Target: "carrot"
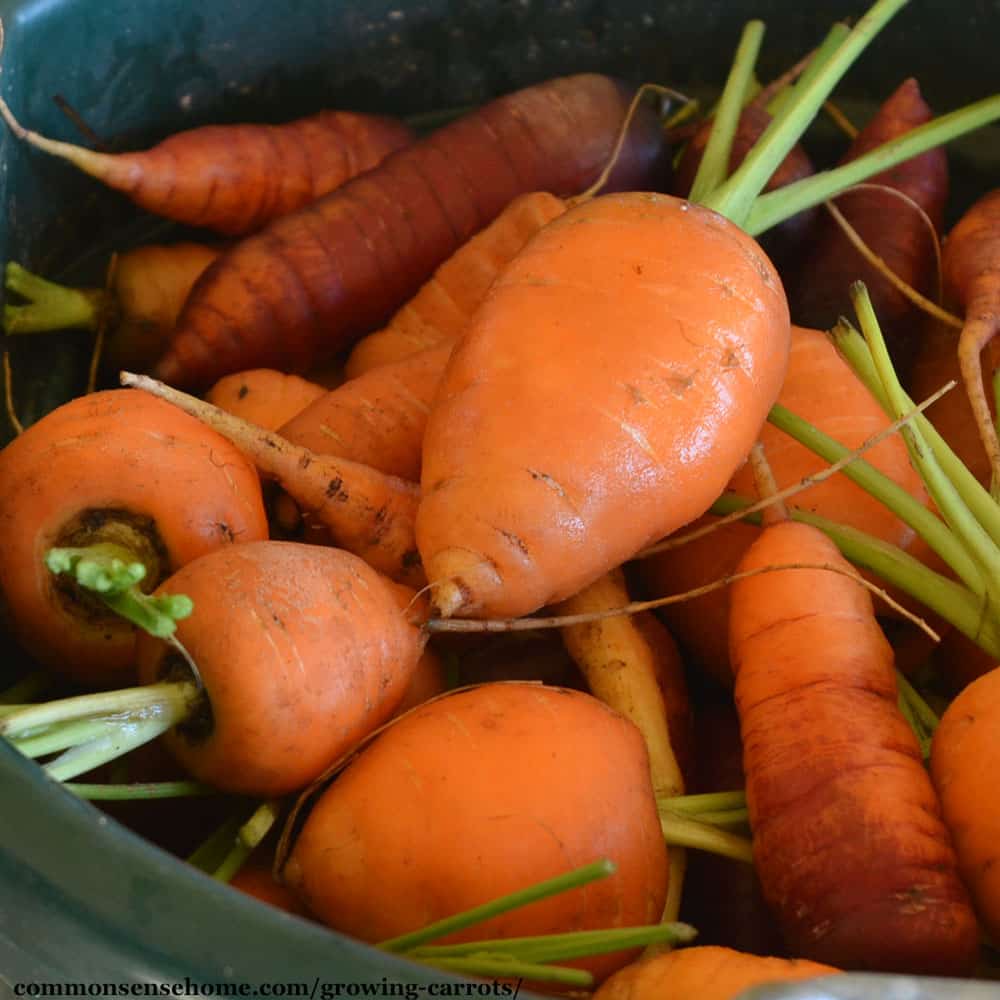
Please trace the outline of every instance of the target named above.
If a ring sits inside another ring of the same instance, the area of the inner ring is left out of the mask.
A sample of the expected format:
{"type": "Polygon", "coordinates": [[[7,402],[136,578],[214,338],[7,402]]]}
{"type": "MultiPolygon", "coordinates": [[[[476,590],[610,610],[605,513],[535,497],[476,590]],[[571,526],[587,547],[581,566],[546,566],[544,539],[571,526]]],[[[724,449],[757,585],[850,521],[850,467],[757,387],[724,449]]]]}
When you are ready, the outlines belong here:
{"type": "Polygon", "coordinates": [[[0,452],[0,589],[14,635],[47,668],[91,685],[120,682],[132,668],[136,630],[70,583],[52,577],[43,559],[50,547],[111,547],[116,557],[144,567],[143,587],[149,590],[187,562],[221,546],[267,538],[267,524],[258,477],[252,465],[235,447],[206,426],[147,394],[123,390],[110,390],[75,399],[46,415],[0,452]]]}
{"type": "Polygon", "coordinates": [[[941,801],[944,817],[954,839],[959,867],[987,933],[995,941],[1000,935],[1000,882],[995,861],[1000,825],[994,791],[994,779],[1000,760],[997,707],[1000,702],[1000,670],[993,669],[968,685],[947,708],[933,737],[931,752],[931,773],[941,801]]]}
{"type": "Polygon", "coordinates": [[[950,232],[944,246],[942,261],[946,299],[957,304],[966,319],[958,341],[958,353],[962,375],[982,442],[987,454],[994,484],[1000,482],[1000,445],[983,388],[982,353],[997,333],[1000,310],[1000,290],[996,278],[1000,262],[1000,188],[983,196],[969,208],[950,232]]]}
{"type": "Polygon", "coordinates": [[[287,214],[340,187],[351,178],[375,166],[390,153],[412,142],[413,134],[405,124],[392,118],[329,110],[283,124],[208,125],[175,133],[146,151],[109,154],[50,139],[21,127],[5,102],[0,99],[0,113],[15,136],[44,152],[58,157],[128,197],[143,210],[181,223],[235,236],[255,231],[271,220],[287,214]]]}
{"type": "MultiPolygon", "coordinates": [[[[742,736],[755,863],[769,904],[775,909],[791,953],[844,967],[948,975],[970,974],[978,954],[978,927],[957,872],[955,855],[915,737],[898,709],[891,651],[876,623],[869,594],[849,577],[823,568],[778,569],[738,580],[732,587],[729,634],[742,736]]],[[[795,563],[852,570],[830,540],[810,526],[788,521],[770,526],[740,560],[740,572],[795,563]]]]}
{"type": "Polygon", "coordinates": [[[137,387],[166,400],[194,416],[233,443],[252,460],[262,475],[273,480],[329,531],[336,544],[364,558],[380,571],[398,581],[421,585],[424,578],[412,531],[418,498],[416,485],[354,462],[316,454],[192,396],[187,395],[144,376],[122,373],[123,384],[137,387]]]}
{"type": "Polygon", "coordinates": [[[277,430],[328,392],[325,388],[302,377],[270,369],[254,369],[223,377],[211,387],[205,395],[206,401],[233,415],[268,430],[277,430]]]}
{"type": "Polygon", "coordinates": [[[279,433],[291,443],[319,454],[333,455],[366,465],[385,473],[410,480],[419,479],[422,444],[427,418],[451,350],[450,344],[428,349],[362,374],[320,397],[280,426],[279,433]]]}
{"type": "Polygon", "coordinates": [[[750,955],[726,947],[696,946],[672,951],[629,965],[607,980],[594,994],[595,1000],[735,1000],[754,986],[806,980],[832,975],[841,971],[831,966],[801,959],[791,959],[750,955]]]}
{"type": "Polygon", "coordinates": [[[400,715],[442,693],[446,690],[447,685],[444,665],[438,655],[428,647],[425,646],[401,699],[394,710],[394,715],[400,715]]]}
{"type": "Polygon", "coordinates": [[[162,734],[163,744],[188,774],[223,791],[270,799],[304,787],[390,715],[403,696],[424,645],[426,636],[403,614],[415,597],[411,590],[391,583],[355,556],[337,549],[286,542],[259,541],[218,549],[184,565],[157,588],[156,597],[184,595],[195,605],[192,614],[178,623],[172,643],[143,632],[136,643],[137,674],[142,687],[27,707],[3,716],[0,734],[17,739],[44,725],[111,715],[107,725],[117,736],[108,750],[89,737],[46,766],[51,776],[63,781],[99,762],[114,758],[133,737],[140,742],[162,734]]]}
{"type": "MultiPolygon", "coordinates": [[[[817,220],[798,279],[790,291],[791,312],[796,323],[821,329],[830,328],[849,306],[848,288],[853,280],[865,281],[898,369],[906,371],[918,347],[915,332],[920,316],[914,305],[856,253],[834,219],[827,215],[817,220]]],[[[922,293],[934,298],[938,277],[934,239],[923,216],[887,191],[867,188],[842,195],[835,201],[839,210],[873,252],[880,256],[891,271],[922,293]]],[[[941,230],[949,185],[947,160],[944,151],[936,148],[871,178],[868,183],[883,185],[903,194],[925,213],[936,232],[941,230]]],[[[850,162],[875,147],[932,119],[932,112],[923,99],[917,80],[909,78],[883,103],[871,121],[855,138],[842,162],[850,162]]]]}
{"type": "MultiPolygon", "coordinates": [[[[891,424],[879,403],[820,331],[792,326],[788,369],[777,401],[850,448],[856,448],[891,424]]],[[[645,586],[652,596],[683,592],[731,573],[742,555],[759,533],[759,528],[734,522],[715,531],[642,560],[641,571],[645,586]]],[[[849,525],[906,550],[916,541],[913,529],[843,475],[835,475],[793,496],[789,501],[794,506],[849,525]]],[[[720,590],[680,605],[663,608],[660,613],[676,636],[705,670],[727,687],[731,682],[726,631],[729,590],[720,590]]],[[[770,423],[759,433],[779,487],[787,487],[821,471],[827,463],[770,423]]],[[[919,476],[910,464],[905,444],[896,434],[873,448],[865,457],[922,503],[929,502],[919,476]]],[[[753,496],[753,484],[746,466],[732,476],[726,488],[737,494],[753,496]]]]}
{"type": "MultiPolygon", "coordinates": [[[[390,938],[604,856],[616,865],[615,873],[595,884],[527,906],[482,923],[444,941],[495,938],[634,925],[658,920],[667,888],[667,853],[659,826],[642,738],[632,725],[586,693],[512,682],[475,687],[432,701],[393,723],[364,748],[320,795],[311,808],[286,857],[279,857],[282,878],[325,924],[370,942],[390,938]]],[[[583,965],[599,979],[628,961],[631,951],[589,959],[583,965]]]]}
{"type": "Polygon", "coordinates": [[[481,302],[500,269],[522,249],[527,240],[547,223],[565,211],[566,203],[550,194],[541,191],[517,196],[491,224],[474,236],[442,264],[411,300],[396,312],[386,327],[365,337],[353,348],[346,365],[346,374],[352,379],[367,370],[444,343],[454,344],[460,337],[472,314],[481,302]]]}
{"type": "MultiPolygon", "coordinates": [[[[273,223],[224,254],[199,280],[180,318],[170,346],[153,373],[166,382],[198,386],[247,365],[301,370],[334,353],[381,323],[419,288],[454,250],[490,222],[519,194],[542,189],[561,197],[585,189],[607,162],[628,103],[628,93],[612,80],[592,73],[553,80],[501,97],[386,158],[382,164],[307,207],[273,223]]],[[[654,184],[667,164],[665,141],[651,110],[643,109],[629,128],[629,140],[609,182],[620,187],[654,184]]]]}
{"type": "Polygon", "coordinates": [[[14,262],[8,262],[6,270],[6,289],[28,300],[28,304],[4,306],[3,324],[6,334],[17,335],[77,327],[92,331],[106,330],[102,361],[111,369],[148,367],[162,353],[184,301],[196,279],[219,253],[219,249],[190,241],[171,244],[143,246],[115,255],[107,288],[79,288],[62,286],[32,274],[14,262]]]}
{"type": "Polygon", "coordinates": [[[308,918],[309,914],[295,895],[287,888],[274,879],[270,860],[266,857],[260,858],[252,857],[228,882],[232,887],[262,902],[297,916],[308,918]]]}

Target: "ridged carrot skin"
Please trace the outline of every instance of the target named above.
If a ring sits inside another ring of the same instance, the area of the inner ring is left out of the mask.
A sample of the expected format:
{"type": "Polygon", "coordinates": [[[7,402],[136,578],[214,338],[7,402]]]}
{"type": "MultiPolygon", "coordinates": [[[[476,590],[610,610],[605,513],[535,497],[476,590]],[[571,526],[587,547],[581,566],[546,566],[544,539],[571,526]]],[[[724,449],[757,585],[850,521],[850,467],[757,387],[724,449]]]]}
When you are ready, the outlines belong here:
{"type": "Polygon", "coordinates": [[[743,462],[782,386],[791,333],[784,293],[775,270],[754,240],[715,212],[669,196],[634,193],[602,196],[576,206],[541,230],[499,277],[449,362],[425,435],[417,540],[436,607],[442,614],[518,616],[570,596],[651,543],[705,512],[743,462]]]}
{"type": "MultiPolygon", "coordinates": [[[[509,681],[458,691],[419,707],[378,734],[318,796],[297,836],[280,875],[322,921],[365,941],[381,941],[604,857],[618,866],[609,877],[482,922],[444,940],[465,940],[632,926],[659,920],[667,889],[667,848],[660,828],[643,739],[633,725],[587,693],[509,681]]],[[[632,954],[620,952],[581,961],[599,979],[620,967],[632,954]]]]}
{"type": "MultiPolygon", "coordinates": [[[[414,593],[387,580],[354,555],[338,549],[287,542],[261,541],[219,550],[184,566],[158,588],[157,592],[189,595],[195,611],[178,625],[177,636],[197,666],[207,701],[207,709],[163,735],[168,750],[190,774],[227,792],[262,797],[280,796],[302,788],[389,717],[407,690],[427,636],[403,614],[414,593]]],[[[145,634],[137,645],[138,676],[143,683],[152,683],[189,669],[174,648],[145,634]]]]}
{"type": "MultiPolygon", "coordinates": [[[[202,386],[238,368],[263,366],[302,371],[382,324],[415,293],[449,255],[492,220],[519,194],[544,190],[561,197],[579,193],[596,178],[609,159],[631,96],[625,88],[603,75],[585,74],[548,81],[502,97],[389,156],[378,166],[303,209],[274,222],[224,255],[202,276],[181,316],[172,343],[154,370],[158,379],[178,385],[202,386]]],[[[663,185],[669,168],[666,141],[652,110],[640,107],[610,181],[613,189],[663,185]]]]}
{"type": "MultiPolygon", "coordinates": [[[[776,569],[739,580],[732,585],[730,623],[731,656],[741,728],[755,863],[768,904],[775,910],[791,954],[851,969],[951,975],[970,975],[978,958],[979,934],[941,810],[914,735],[899,710],[891,650],[875,620],[870,595],[854,580],[826,569],[776,569]]],[[[851,572],[831,541],[811,526],[786,521],[767,528],[738,564],[741,571],[799,563],[820,563],[851,572]]]]}

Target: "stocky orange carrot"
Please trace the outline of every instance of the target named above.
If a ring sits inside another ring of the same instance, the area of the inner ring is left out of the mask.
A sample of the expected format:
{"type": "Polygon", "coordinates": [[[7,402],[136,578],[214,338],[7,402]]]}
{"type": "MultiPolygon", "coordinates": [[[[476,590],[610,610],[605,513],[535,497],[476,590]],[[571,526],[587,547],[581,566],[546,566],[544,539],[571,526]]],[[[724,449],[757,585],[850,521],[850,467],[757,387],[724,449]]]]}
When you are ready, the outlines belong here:
{"type": "MultiPolygon", "coordinates": [[[[185,719],[162,737],[169,751],[191,775],[229,792],[265,797],[281,796],[304,786],[391,714],[405,692],[426,638],[402,613],[414,593],[381,577],[357,557],[333,548],[268,541],[230,547],[187,564],[160,586],[158,593],[185,593],[194,603],[194,612],[177,625],[177,636],[197,667],[201,682],[196,705],[185,719]]],[[[174,647],[143,633],[137,647],[138,677],[145,684],[191,677],[188,663],[174,647]]]]}
{"type": "MultiPolygon", "coordinates": [[[[296,837],[280,874],[319,918],[332,927],[368,941],[381,941],[602,857],[614,861],[617,870],[610,877],[474,925],[454,939],[490,938],[636,925],[659,920],[667,886],[667,853],[655,808],[645,748],[637,728],[588,694],[534,684],[512,682],[484,685],[438,698],[397,720],[365,747],[316,799],[296,837]]],[[[581,962],[599,979],[622,965],[632,954],[619,952],[581,962]]]]}
{"type": "MultiPolygon", "coordinates": [[[[851,370],[822,332],[793,326],[788,369],[777,401],[848,447],[856,448],[891,423],[873,396],[851,370]]],[[[642,561],[641,572],[651,596],[680,593],[728,575],[760,530],[752,526],[736,523],[642,561]]],[[[907,550],[914,541],[914,530],[844,476],[838,474],[789,498],[790,504],[852,526],[907,550]]],[[[712,675],[727,685],[731,682],[726,635],[729,590],[722,589],[680,605],[666,607],[660,612],[677,638],[712,675]]],[[[825,468],[824,461],[769,423],[759,434],[779,487],[788,487],[825,468]]],[[[904,441],[896,434],[865,453],[865,458],[922,502],[927,502],[926,491],[909,461],[904,441]]],[[[745,466],[732,477],[727,489],[748,497],[755,495],[749,469],[745,466]]]]}
{"type": "MultiPolygon", "coordinates": [[[[384,162],[308,206],[277,221],[225,253],[200,279],[179,320],[175,336],[153,373],[168,382],[200,387],[239,367],[268,366],[300,371],[333,354],[385,321],[415,293],[449,255],[492,220],[520,193],[547,190],[560,197],[578,193],[595,179],[609,159],[631,96],[627,89],[603,75],[581,74],[552,80],[500,97],[386,158],[384,162]]],[[[611,189],[656,185],[670,166],[665,137],[651,108],[640,108],[610,180],[611,189]]]]}
{"type": "Polygon", "coordinates": [[[38,149],[61,158],[128,197],[146,211],[183,223],[234,236],[255,231],[272,219],[280,217],[343,185],[413,139],[413,132],[402,122],[386,117],[330,110],[280,125],[264,124],[210,125],[175,133],[147,151],[111,154],[49,139],[21,127],[1,101],[0,112],[16,135],[38,149]]]}
{"type": "Polygon", "coordinates": [[[420,586],[424,580],[419,555],[414,544],[413,527],[419,490],[415,484],[382,473],[358,463],[315,453],[291,444],[280,436],[240,419],[204,401],[178,391],[146,377],[123,373],[123,382],[161,397],[196,417],[235,444],[254,463],[262,475],[277,482],[306,511],[328,529],[335,543],[367,560],[374,567],[397,581],[420,586]]]}
{"type": "Polygon", "coordinates": [[[270,369],[254,369],[223,377],[204,396],[206,401],[233,415],[268,430],[277,430],[319,398],[328,394],[324,387],[299,376],[270,369]]]}
{"type": "Polygon", "coordinates": [[[346,364],[346,373],[351,379],[371,368],[383,365],[430,347],[456,342],[502,267],[512,259],[541,227],[565,211],[565,201],[545,192],[535,192],[516,197],[491,224],[474,236],[436,270],[432,277],[409,302],[396,312],[386,327],[363,338],[353,349],[346,364]]]}
{"type": "Polygon", "coordinates": [[[316,453],[336,456],[366,465],[381,472],[414,481],[419,480],[422,445],[427,418],[451,350],[450,344],[425,350],[350,379],[337,388],[321,396],[279,427],[279,434],[291,443],[316,453]]]}
{"type": "Polygon", "coordinates": [[[717,1000],[735,1000],[754,986],[814,979],[835,974],[840,970],[827,965],[806,960],[757,956],[718,946],[697,946],[676,950],[634,963],[621,970],[604,983],[594,994],[595,1000],[717,1000]]]}
{"type": "Polygon", "coordinates": [[[191,242],[149,244],[116,255],[107,288],[76,288],[61,286],[33,275],[15,262],[8,263],[6,271],[6,289],[30,301],[20,305],[8,303],[4,307],[4,330],[12,335],[75,327],[106,332],[101,361],[107,368],[116,371],[120,368],[145,369],[162,353],[182,306],[197,278],[216,257],[222,248],[191,242]]]}
{"type": "Polygon", "coordinates": [[[740,579],[732,585],[729,635],[743,745],[754,859],[768,903],[775,909],[791,953],[847,968],[947,975],[969,975],[978,957],[978,927],[957,870],[955,854],[915,737],[899,710],[891,650],[877,625],[869,593],[847,574],[854,573],[827,536],[807,525],[787,521],[769,526],[739,562],[740,572],[799,563],[825,568],[778,568],[740,579]]]}
{"type": "Polygon", "coordinates": [[[268,530],[258,476],[249,460],[219,434],[171,406],[142,392],[111,390],[74,399],[32,425],[0,453],[0,590],[13,632],[38,661],[53,670],[91,684],[119,683],[132,667],[136,629],[70,584],[52,576],[43,560],[51,547],[115,546],[120,555],[147,567],[143,586],[150,589],[187,562],[217,547],[266,538],[268,530]]]}
{"type": "Polygon", "coordinates": [[[960,868],[984,926],[993,940],[1000,938],[1000,870],[996,863],[997,847],[1000,842],[1000,819],[995,792],[995,780],[1000,762],[1000,669],[995,668],[971,683],[955,698],[944,713],[933,737],[931,752],[931,771],[942,805],[945,820],[954,839],[960,868]]]}
{"type": "Polygon", "coordinates": [[[576,206],[541,230],[498,278],[451,359],[427,426],[417,538],[436,606],[442,614],[517,616],[571,595],[642,548],[705,512],[748,452],[784,379],[789,337],[788,310],[777,274],[756,243],[716,213],[667,195],[606,195],[576,206]]]}

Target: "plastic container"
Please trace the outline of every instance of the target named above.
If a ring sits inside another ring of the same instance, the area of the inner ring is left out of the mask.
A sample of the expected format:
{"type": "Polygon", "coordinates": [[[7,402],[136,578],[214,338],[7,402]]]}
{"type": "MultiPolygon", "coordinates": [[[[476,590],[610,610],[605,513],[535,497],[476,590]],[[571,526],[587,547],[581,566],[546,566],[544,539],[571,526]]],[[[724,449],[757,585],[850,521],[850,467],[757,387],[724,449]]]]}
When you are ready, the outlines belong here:
{"type": "MultiPolygon", "coordinates": [[[[57,95],[67,100],[94,132],[117,148],[137,148],[179,128],[208,121],[277,120],[331,106],[409,114],[463,106],[548,76],[585,69],[613,72],[637,82],[650,78],[704,94],[722,81],[743,22],[759,16],[769,24],[759,74],[769,79],[818,42],[833,19],[861,14],[864,1],[804,4],[771,0],[641,2],[586,0],[401,0],[297,0],[282,4],[252,0],[145,0],[0,0],[7,35],[0,84],[16,115],[42,133],[75,140],[80,137],[52,100],[57,95]]],[[[261,984],[279,984],[290,997],[299,983],[312,999],[358,994],[359,983],[439,983],[447,979],[236,895],[141,840],[88,804],[73,799],[0,741],[0,984],[163,984],[160,995],[198,994],[200,984],[247,984],[253,996],[261,984]]],[[[155,231],[123,201],[63,164],[29,150],[4,130],[0,134],[0,255],[52,276],[99,280],[110,248],[155,231]]],[[[907,75],[916,75],[933,107],[944,111],[997,89],[995,41],[1000,35],[1000,9],[995,2],[951,5],[915,0],[869,49],[837,93],[843,107],[861,117],[907,75]]],[[[81,389],[86,349],[71,333],[53,338],[18,368],[16,403],[25,423],[81,389]]],[[[760,992],[760,997],[919,997],[996,996],[996,985],[915,983],[905,978],[847,977],[836,985],[760,992]]],[[[1000,137],[994,128],[952,146],[953,186],[966,201],[1000,178],[1000,137]]],[[[17,658],[8,645],[0,656],[0,683],[17,658]]]]}

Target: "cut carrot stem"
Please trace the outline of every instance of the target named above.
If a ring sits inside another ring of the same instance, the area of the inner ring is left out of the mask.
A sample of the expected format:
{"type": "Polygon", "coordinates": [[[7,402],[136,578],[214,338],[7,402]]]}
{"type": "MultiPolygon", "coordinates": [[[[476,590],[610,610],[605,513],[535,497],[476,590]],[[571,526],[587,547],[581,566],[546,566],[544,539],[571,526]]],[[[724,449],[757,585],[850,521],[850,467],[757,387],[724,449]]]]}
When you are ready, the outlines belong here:
{"type": "Polygon", "coordinates": [[[610,860],[602,859],[567,873],[503,896],[489,902],[435,922],[413,932],[380,942],[377,946],[384,951],[397,952],[406,951],[490,918],[528,904],[589,883],[608,876],[615,872],[615,865],[610,860]]]}
{"type": "Polygon", "coordinates": [[[77,797],[93,801],[121,801],[210,796],[220,794],[214,787],[195,781],[167,781],[163,782],[107,784],[103,783],[83,783],[65,782],[64,787],[77,797]]]}
{"type": "Polygon", "coordinates": [[[660,810],[661,829],[668,844],[698,849],[733,859],[752,863],[752,845],[748,839],[703,823],[693,819],[672,814],[665,810],[660,810]]]}
{"type": "Polygon", "coordinates": [[[276,800],[268,800],[260,804],[248,820],[239,827],[233,845],[213,872],[213,876],[216,880],[228,883],[243,866],[253,851],[265,838],[280,815],[281,803],[276,800]]]}
{"type": "Polygon", "coordinates": [[[130,550],[114,543],[98,543],[83,548],[53,548],[46,553],[45,562],[51,573],[70,575],[79,586],[91,591],[119,615],[138,627],[159,638],[166,638],[174,634],[177,621],[189,616],[193,610],[193,603],[184,595],[170,595],[152,596],[142,592],[137,585],[147,576],[147,567],[143,562],[137,561],[130,550]]]}
{"type": "MultiPolygon", "coordinates": [[[[914,420],[928,442],[939,464],[956,487],[965,503],[996,544],[1000,545],[1000,508],[985,489],[961,461],[929,420],[921,413],[914,420]]],[[[857,375],[878,400],[887,414],[891,415],[892,409],[864,337],[843,317],[829,333],[837,348],[857,375]]],[[[907,404],[913,404],[907,396],[907,404]]]]}
{"type": "Polygon", "coordinates": [[[187,863],[201,870],[207,874],[212,874],[222,862],[236,838],[240,829],[248,817],[246,807],[237,814],[230,817],[222,823],[186,858],[187,863]]]}
{"type": "MultiPolygon", "coordinates": [[[[971,590],[979,594],[984,593],[984,585],[980,569],[943,522],[895,482],[859,457],[844,467],[841,471],[867,492],[879,500],[916,531],[939,556],[950,565],[971,590]]],[[[779,404],[775,404],[768,416],[768,420],[815,453],[830,462],[837,461],[850,454],[850,450],[779,404]]]]}
{"type": "Polygon", "coordinates": [[[850,162],[760,196],[745,217],[743,227],[750,235],[757,236],[795,214],[829,199],[851,186],[932,148],[949,142],[963,135],[1000,119],[1000,95],[978,101],[917,127],[850,162]]]}
{"type": "Polygon", "coordinates": [[[3,330],[9,335],[28,334],[70,328],[81,328],[93,331],[97,329],[108,306],[108,295],[101,289],[74,288],[55,283],[34,274],[15,262],[9,262],[6,267],[6,289],[30,301],[27,305],[3,305],[3,330]]]}
{"type": "Polygon", "coordinates": [[[715,116],[713,126],[689,194],[690,201],[699,201],[724,182],[728,172],[732,144],[762,41],[765,27],[762,21],[754,20],[745,25],[715,116]]]}
{"type": "MultiPolygon", "coordinates": [[[[743,163],[727,181],[702,202],[754,235],[762,231],[749,228],[747,224],[754,203],[774,172],[801,136],[841,78],[881,29],[905,4],[906,0],[878,0],[858,22],[805,88],[795,87],[791,99],[781,114],[775,118],[743,163]]],[[[807,206],[803,205],[781,217],[786,218],[807,206]]]]}

